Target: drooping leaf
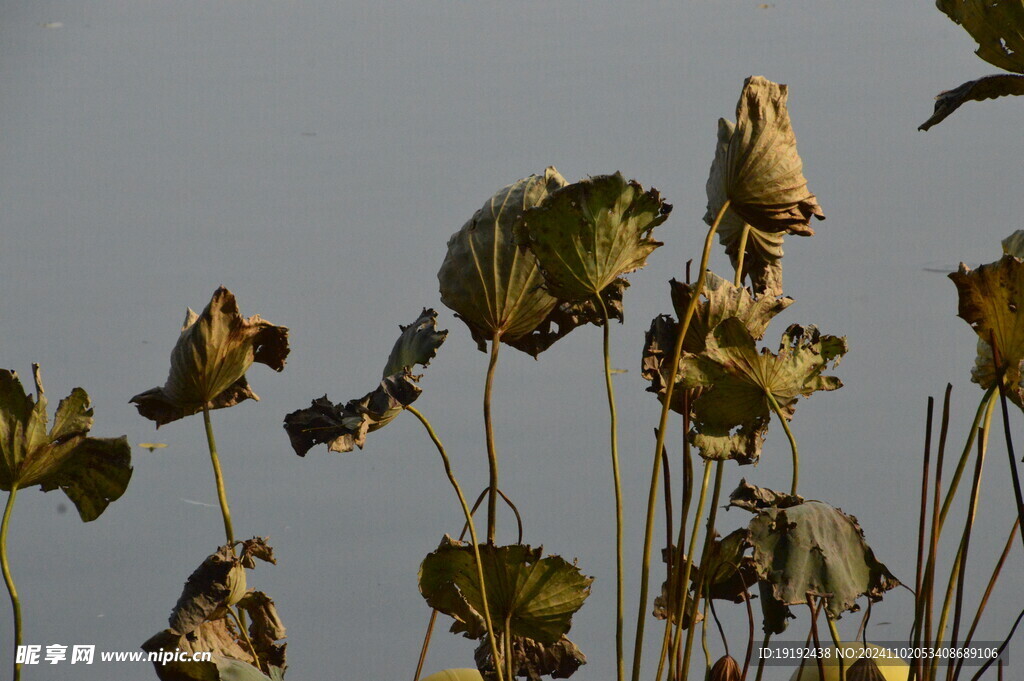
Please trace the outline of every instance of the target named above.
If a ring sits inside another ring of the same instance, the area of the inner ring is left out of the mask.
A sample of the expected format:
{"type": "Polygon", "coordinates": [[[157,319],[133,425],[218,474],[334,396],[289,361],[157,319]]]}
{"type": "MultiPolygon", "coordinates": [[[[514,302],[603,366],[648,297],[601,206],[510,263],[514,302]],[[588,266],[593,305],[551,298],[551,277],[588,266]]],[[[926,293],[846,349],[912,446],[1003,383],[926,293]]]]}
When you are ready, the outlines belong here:
{"type": "Polygon", "coordinates": [[[532,175],[501,189],[449,240],[447,253],[438,275],[442,302],[464,321],[481,351],[486,351],[486,344],[498,333],[502,341],[535,357],[572,329],[561,324],[546,323],[560,301],[543,289],[540,270],[534,258],[517,247],[513,239],[513,228],[526,210],[541,203],[550,193],[566,185],[566,180],[552,167],[548,167],[542,176],[532,175]]]}
{"type": "MultiPolygon", "coordinates": [[[[676,552],[675,546],[662,548],[662,560],[666,565],[666,578],[662,584],[660,594],[654,598],[652,614],[656,619],[662,620],[671,619],[676,622],[676,613],[680,612],[680,605],[677,585],[681,577],[679,571],[683,569],[685,556],[676,552]],[[668,569],[671,556],[675,556],[676,560],[668,569]]],[[[685,602],[682,608],[682,628],[687,630],[690,626],[693,601],[690,590],[688,588],[685,592],[685,602]]],[[[694,564],[691,568],[691,583],[699,568],[694,564]]],[[[698,609],[695,619],[699,624],[703,619],[703,615],[698,609]]]]}
{"type": "Polygon", "coordinates": [[[935,98],[934,113],[930,118],[919,126],[919,130],[926,131],[946,118],[967,101],[980,101],[1013,95],[1024,95],[1024,76],[1003,74],[995,74],[966,82],[951,90],[941,92],[935,98]]]}
{"type": "Polygon", "coordinates": [[[0,370],[0,489],[9,490],[16,484],[19,489],[39,484],[43,492],[61,488],[76,506],[83,521],[88,522],[98,518],[109,504],[119,498],[126,489],[132,474],[130,446],[126,438],[95,438],[87,436],[93,424],[93,412],[87,392],[77,387],[57,407],[52,428],[47,432],[47,404],[38,365],[34,365],[37,399],[27,395],[15,371],[0,370]]]}
{"type": "Polygon", "coordinates": [[[206,680],[215,681],[238,681],[282,679],[286,667],[285,654],[286,644],[277,642],[285,637],[285,630],[272,600],[263,593],[250,589],[237,602],[238,608],[247,612],[250,621],[248,632],[251,649],[227,613],[232,597],[234,576],[233,571],[253,566],[255,558],[274,563],[273,552],[264,538],[255,537],[240,543],[237,557],[229,544],[223,546],[205,559],[189,578],[169,619],[169,626],[142,644],[144,651],[153,652],[180,649],[186,652],[212,652],[212,662],[153,662],[160,681],[206,680]]]}
{"type": "MultiPolygon", "coordinates": [[[[539,681],[544,676],[555,678],[568,678],[587,662],[585,655],[573,642],[563,635],[555,644],[546,644],[524,637],[515,637],[512,641],[512,663],[515,677],[524,677],[532,681],[539,681]]],[[[497,678],[492,660],[490,643],[485,635],[475,652],[475,660],[485,679],[491,681],[497,678]]]]}
{"type": "Polygon", "coordinates": [[[663,201],[655,188],[645,191],[636,181],[628,181],[618,172],[613,175],[594,176],[558,189],[538,205],[526,211],[514,228],[514,237],[523,249],[529,249],[537,259],[547,288],[556,297],[566,300],[590,300],[623,275],[646,266],[646,257],[662,243],[649,238],[652,230],[666,220],[672,207],[663,201]]]}
{"type": "Polygon", "coordinates": [[[448,331],[436,329],[437,311],[430,309],[424,308],[421,314],[412,324],[405,326],[400,326],[402,333],[392,349],[383,372],[383,377],[387,377],[400,372],[404,369],[410,369],[415,365],[427,366],[447,337],[448,331]]]}
{"type": "Polygon", "coordinates": [[[792,325],[784,332],[777,355],[765,350],[758,352],[754,338],[741,319],[733,317],[724,320],[707,337],[705,351],[698,355],[684,355],[680,365],[681,382],[685,388],[705,388],[692,406],[695,435],[694,444],[701,448],[702,457],[713,459],[733,458],[742,463],[751,463],[758,458],[762,441],[772,413],[768,395],[773,395],[786,419],[791,419],[800,396],[808,396],[819,390],[835,390],[843,385],[837,377],[821,375],[830,365],[835,366],[847,351],[845,338],[821,335],[815,327],[792,325]]]}
{"type": "Polygon", "coordinates": [[[815,196],[808,189],[787,108],[788,87],[754,75],[746,80],[736,110],[736,124],[720,118],[715,157],[707,184],[708,209],[704,219],[711,226],[728,199],[730,203],[720,224],[718,234],[735,267],[738,261],[739,245],[744,225],[751,225],[744,258],[743,276],[750,276],[755,292],[776,296],[782,294],[782,236],[787,233],[810,237],[814,232],[809,223],[811,216],[824,220],[824,215],[815,196]]]}
{"type": "MultiPolygon", "coordinates": [[[[1024,388],[1021,384],[1022,364],[1024,360],[1024,302],[1024,260],[1006,253],[999,261],[979,266],[975,271],[961,263],[958,271],[948,275],[957,287],[959,295],[959,316],[967,322],[978,335],[978,355],[971,379],[986,389],[994,385],[999,376],[1003,376],[1007,396],[1019,407],[1024,408],[1024,388]],[[995,365],[990,343],[993,339],[999,352],[1001,365],[995,365]]],[[[1011,249],[1014,242],[1008,241],[1011,249]]]]}
{"type": "Polygon", "coordinates": [[[759,510],[749,524],[747,541],[753,546],[753,560],[760,580],[771,586],[771,596],[784,606],[805,604],[808,593],[826,598],[826,609],[830,618],[838,619],[842,613],[859,609],[856,600],[864,595],[873,601],[880,600],[884,593],[900,584],[885,566],[878,561],[864,539],[864,534],[855,518],[823,502],[811,500],[781,508],[769,507],[759,510]]]}
{"type": "Polygon", "coordinates": [[[750,484],[743,477],[737,487],[730,495],[730,506],[741,508],[754,513],[766,508],[786,508],[803,503],[805,499],[801,496],[789,494],[750,484]]]}
{"type": "Polygon", "coordinates": [[[254,362],[264,364],[277,371],[282,371],[289,351],[287,328],[270,324],[258,315],[248,318],[241,317],[234,295],[224,287],[219,287],[200,316],[189,309],[179,338],[172,352],[170,373],[164,386],[140,393],[131,399],[141,414],[160,426],[202,411],[206,404],[211,409],[227,408],[247,399],[259,399],[249,386],[244,374],[254,362]]]}
{"type": "MultiPolygon", "coordinates": [[[[490,613],[496,636],[503,635],[506,619],[510,620],[509,631],[513,636],[529,638],[546,645],[554,644],[570,629],[572,616],[581,606],[589,594],[592,578],[584,576],[576,566],[555,555],[542,557],[542,549],[521,545],[499,546],[481,544],[480,549],[490,613]]],[[[456,619],[451,631],[475,639],[481,638],[486,631],[483,622],[483,604],[472,546],[451,540],[447,535],[437,550],[427,556],[420,567],[419,578],[420,591],[430,606],[456,619]]]]}
{"type": "Polygon", "coordinates": [[[1024,73],[1024,4],[1017,0],[937,0],[936,6],[953,21],[963,27],[979,45],[976,54],[986,61],[1002,69],[1016,73],[1024,73]]]}
{"type": "Polygon", "coordinates": [[[358,399],[351,400],[343,405],[333,403],[326,396],[313,400],[309,408],[295,411],[285,416],[284,426],[295,452],[301,457],[316,444],[326,443],[330,451],[347,452],[364,445],[367,434],[385,426],[418,398],[422,390],[417,383],[422,376],[411,374],[411,366],[418,364],[426,366],[444,341],[449,331],[436,329],[437,312],[425,308],[420,316],[409,326],[400,326],[402,333],[390,352],[383,379],[375,390],[358,399]]]}

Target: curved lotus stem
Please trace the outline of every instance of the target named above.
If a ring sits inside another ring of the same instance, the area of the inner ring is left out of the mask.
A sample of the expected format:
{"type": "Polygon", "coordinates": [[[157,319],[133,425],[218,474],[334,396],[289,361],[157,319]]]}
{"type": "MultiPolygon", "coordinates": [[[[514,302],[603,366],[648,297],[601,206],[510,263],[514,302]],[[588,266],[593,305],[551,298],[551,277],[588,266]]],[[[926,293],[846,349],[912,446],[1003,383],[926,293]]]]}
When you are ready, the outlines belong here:
{"type": "MultiPolygon", "coordinates": [[[[495,543],[496,523],[496,514],[498,487],[498,462],[493,430],[491,411],[491,402],[493,383],[500,345],[501,333],[496,331],[491,340],[491,350],[485,385],[483,404],[485,427],[486,444],[489,468],[489,486],[487,524],[487,541],[490,545],[495,543]]],[[[497,657],[495,662],[497,666],[497,657]]]]}
{"type": "MultiPolygon", "coordinates": [[[[22,623],[20,602],[14,582],[10,571],[7,554],[7,541],[9,521],[18,488],[15,481],[11,487],[0,527],[0,565],[10,598],[14,617],[14,651],[16,652],[22,643],[22,623]]],[[[20,666],[15,659],[13,663],[13,681],[20,681],[20,666]]]]}
{"type": "Polygon", "coordinates": [[[793,468],[791,488],[790,494],[796,496],[799,479],[799,455],[796,441],[788,424],[788,420],[782,412],[780,407],[773,394],[769,391],[765,393],[768,399],[770,405],[778,417],[789,440],[792,454],[792,460],[793,468]]]}
{"type": "Polygon", "coordinates": [[[219,461],[208,405],[204,405],[203,414],[208,446],[215,475],[218,497],[223,519],[227,541],[231,545],[233,550],[235,544],[230,511],[227,499],[224,481],[219,461]]]}

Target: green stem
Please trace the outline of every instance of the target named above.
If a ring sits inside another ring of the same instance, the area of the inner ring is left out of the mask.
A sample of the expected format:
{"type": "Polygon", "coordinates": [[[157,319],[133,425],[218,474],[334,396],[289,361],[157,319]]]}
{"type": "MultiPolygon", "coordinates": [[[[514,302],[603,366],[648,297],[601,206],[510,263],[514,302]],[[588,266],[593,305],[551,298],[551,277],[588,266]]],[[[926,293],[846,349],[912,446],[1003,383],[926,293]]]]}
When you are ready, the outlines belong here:
{"type": "Polygon", "coordinates": [[[7,553],[7,540],[10,515],[13,509],[18,488],[17,482],[12,482],[0,527],[0,565],[11,601],[14,620],[14,644],[12,660],[14,681],[18,681],[20,677],[20,666],[16,661],[16,654],[22,643],[22,623],[20,602],[10,570],[7,553]]]}
{"type": "Polygon", "coordinates": [[[738,248],[738,256],[736,266],[734,284],[737,288],[741,287],[744,278],[743,274],[743,270],[746,246],[751,228],[749,224],[745,223],[742,231],[738,248]]]}
{"type": "Polygon", "coordinates": [[[616,521],[616,630],[617,680],[625,681],[623,632],[624,620],[624,589],[623,530],[624,526],[622,493],[617,438],[617,417],[611,369],[610,352],[610,322],[606,305],[599,295],[595,295],[603,316],[603,352],[604,372],[610,419],[610,443],[613,475],[616,521]]]}
{"type": "MultiPolygon", "coordinates": [[[[707,566],[714,537],[717,514],[724,474],[724,460],[718,460],[715,467],[715,480],[711,506],[709,509],[709,513],[701,556],[701,566],[707,566]]],[[[688,672],[691,654],[693,637],[693,623],[695,619],[699,598],[698,594],[704,593],[701,588],[707,575],[706,569],[699,569],[698,580],[692,612],[690,629],[687,633],[687,637],[682,668],[684,672],[688,672]]]]}
{"type": "Polygon", "coordinates": [[[842,644],[835,622],[828,614],[826,610],[826,618],[832,639],[837,651],[837,659],[839,667],[839,681],[846,681],[846,670],[843,655],[839,654],[839,650],[842,644]]]}
{"type": "Polygon", "coordinates": [[[470,533],[483,605],[485,623],[495,668],[499,681],[504,681],[504,675],[501,668],[497,642],[495,638],[493,625],[490,613],[478,540],[471,512],[456,478],[453,473],[449,458],[444,447],[432,426],[422,413],[412,406],[406,406],[405,410],[416,416],[427,431],[442,459],[446,474],[456,493],[463,510],[465,519],[470,533]]]}
{"type": "Polygon", "coordinates": [[[657,434],[652,475],[648,501],[643,554],[642,558],[641,579],[631,681],[639,681],[641,667],[650,573],[650,560],[652,550],[661,456],[667,430],[668,418],[675,386],[674,375],[682,353],[683,342],[703,287],[714,236],[729,205],[728,199],[720,209],[706,236],[698,279],[694,286],[686,312],[678,327],[678,333],[669,366],[674,373],[666,388],[657,434]]]}
{"type": "Polygon", "coordinates": [[[799,456],[797,444],[787,420],[773,394],[769,390],[766,394],[770,405],[780,420],[784,430],[789,440],[792,454],[793,471],[791,489],[791,495],[796,496],[799,478],[799,456]]]}
{"type": "MultiPolygon", "coordinates": [[[[953,500],[977,435],[979,423],[984,419],[985,423],[990,422],[992,412],[996,403],[998,386],[994,385],[986,391],[980,403],[970,430],[969,436],[962,453],[940,512],[938,525],[940,534],[953,500]]],[[[988,429],[986,425],[986,434],[988,429]]]]}
{"type": "Polygon", "coordinates": [[[513,681],[515,677],[513,665],[513,648],[511,632],[511,619],[512,613],[511,609],[506,616],[504,632],[506,677],[513,681]]]}
{"type": "Polygon", "coordinates": [[[491,412],[491,400],[493,383],[500,344],[500,332],[495,331],[492,337],[489,363],[486,378],[483,404],[486,442],[489,470],[489,488],[487,522],[487,542],[493,545],[495,541],[498,486],[498,463],[493,431],[491,412]]]}
{"type": "Polygon", "coordinates": [[[269,668],[260,659],[250,638],[245,626],[236,613],[234,607],[228,606],[227,609],[228,614],[233,618],[243,639],[254,659],[256,667],[265,672],[269,673],[269,668]]]}
{"type": "Polygon", "coordinates": [[[204,405],[203,414],[208,446],[215,475],[218,497],[223,519],[227,542],[231,546],[233,552],[235,543],[230,511],[227,499],[224,481],[219,461],[216,444],[212,427],[208,405],[204,405]]]}

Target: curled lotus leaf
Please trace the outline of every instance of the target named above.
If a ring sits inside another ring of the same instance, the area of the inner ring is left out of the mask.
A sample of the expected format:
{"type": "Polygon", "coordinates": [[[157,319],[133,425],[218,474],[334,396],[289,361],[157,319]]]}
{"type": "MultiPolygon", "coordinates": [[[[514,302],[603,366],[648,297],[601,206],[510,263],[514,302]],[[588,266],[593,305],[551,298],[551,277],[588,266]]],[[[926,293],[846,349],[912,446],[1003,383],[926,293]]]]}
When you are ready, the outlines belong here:
{"type": "Polygon", "coordinates": [[[946,118],[967,101],[983,101],[989,99],[995,99],[1003,96],[1024,95],[1024,75],[996,74],[966,82],[955,88],[939,93],[935,98],[934,113],[930,118],[919,126],[919,130],[926,131],[946,118]]]}
{"type": "Polygon", "coordinates": [[[709,225],[713,223],[728,199],[729,205],[720,223],[718,234],[735,267],[738,263],[739,246],[745,225],[750,225],[742,276],[749,276],[756,292],[776,296],[782,293],[783,234],[813,235],[809,218],[825,219],[815,196],[808,189],[787,108],[788,88],[759,76],[746,78],[736,111],[736,124],[720,118],[716,151],[707,184],[708,209],[704,219],[709,225]]]}
{"type": "Polygon", "coordinates": [[[556,297],[567,300],[590,300],[623,275],[646,266],[646,257],[662,243],[650,238],[651,231],[666,220],[672,207],[663,201],[656,189],[645,190],[636,181],[627,181],[619,172],[612,175],[595,176],[558,189],[537,206],[526,211],[514,229],[515,240],[533,253],[539,264],[548,290],[556,297]]]}
{"type": "Polygon", "coordinates": [[[411,367],[417,364],[427,366],[447,337],[448,331],[436,329],[437,312],[431,309],[425,309],[411,325],[400,325],[401,334],[392,349],[384,369],[384,376],[376,389],[359,399],[351,400],[344,404],[334,404],[326,396],[313,400],[310,407],[293,412],[285,416],[284,426],[294,450],[301,457],[316,444],[327,444],[329,451],[348,452],[364,446],[367,434],[385,426],[416,400],[422,391],[418,384],[422,376],[411,373],[411,367]]]}
{"type": "Polygon", "coordinates": [[[837,620],[843,612],[859,610],[856,600],[865,595],[872,601],[880,600],[885,592],[901,584],[878,559],[864,540],[864,534],[856,518],[820,501],[809,500],[784,507],[770,506],[757,510],[748,527],[747,540],[753,548],[753,560],[760,580],[770,586],[770,594],[777,603],[785,606],[805,604],[808,594],[825,597],[828,616],[837,620]]]}
{"type": "MultiPolygon", "coordinates": [[[[666,565],[666,578],[662,584],[660,594],[654,598],[652,614],[656,619],[663,620],[671,618],[674,623],[676,619],[676,613],[680,612],[679,608],[678,583],[681,578],[679,572],[686,557],[673,546],[662,548],[662,560],[666,565]],[[674,558],[676,562],[670,562],[674,558]]],[[[687,630],[690,626],[693,601],[690,590],[685,593],[685,603],[682,610],[683,620],[682,628],[687,630]]],[[[703,614],[698,610],[695,618],[698,623],[703,620],[703,614]]],[[[698,568],[695,564],[691,569],[691,583],[698,568]]]]}
{"type": "Polygon", "coordinates": [[[757,460],[771,413],[768,394],[773,395],[786,419],[792,419],[798,399],[820,390],[835,390],[843,385],[837,377],[821,375],[828,367],[837,365],[848,349],[845,338],[823,335],[813,326],[791,325],[783,335],[778,354],[765,349],[758,351],[754,338],[742,320],[733,317],[723,320],[707,337],[705,351],[698,355],[685,355],[680,362],[681,382],[685,388],[704,388],[692,406],[695,441],[705,459],[733,458],[741,463],[751,463],[757,460]]]}
{"type": "MultiPolygon", "coordinates": [[[[515,677],[526,678],[530,681],[538,681],[545,676],[556,678],[568,678],[587,662],[585,655],[570,639],[563,635],[556,643],[546,644],[524,637],[513,637],[512,642],[512,662],[515,677]]],[[[475,660],[485,679],[491,681],[497,678],[492,658],[490,644],[486,636],[475,651],[475,660]]]]}
{"type": "Polygon", "coordinates": [[[1024,305],[1024,261],[1007,253],[998,261],[983,265],[973,270],[961,262],[958,271],[949,275],[958,289],[959,297],[959,316],[969,324],[979,337],[978,353],[971,379],[986,389],[996,385],[997,378],[1002,375],[1007,396],[1019,407],[1024,408],[1024,388],[1021,384],[1022,365],[1024,359],[1024,310],[1019,309],[1024,305]],[[998,349],[1001,365],[995,366],[991,344],[993,340],[998,349]]]}
{"type": "MultiPolygon", "coordinates": [[[[575,565],[555,555],[543,556],[542,549],[519,544],[506,546],[479,545],[485,583],[487,587],[488,606],[496,636],[504,636],[507,620],[511,636],[528,638],[545,645],[555,644],[570,630],[572,617],[589,595],[592,578],[584,576],[575,565]]],[[[430,606],[455,619],[451,630],[472,639],[481,639],[486,633],[483,617],[484,609],[472,546],[454,540],[446,536],[437,550],[427,555],[418,571],[420,592],[430,606]]]]}
{"type": "Polygon", "coordinates": [[[7,490],[39,485],[44,492],[60,488],[75,505],[82,520],[88,523],[100,516],[109,504],[124,493],[132,474],[130,446],[125,436],[118,438],[96,438],[87,436],[93,424],[93,412],[88,394],[81,388],[76,388],[57,405],[52,426],[48,431],[47,402],[38,365],[33,366],[37,394],[35,399],[26,393],[15,371],[0,370],[0,489],[7,490]]]}
{"type": "Polygon", "coordinates": [[[805,499],[801,496],[789,494],[750,484],[743,477],[737,487],[730,495],[730,506],[741,508],[754,513],[766,508],[785,508],[803,503],[805,499]]]}
{"type": "Polygon", "coordinates": [[[273,554],[265,539],[255,537],[240,543],[239,555],[235,555],[230,545],[224,545],[205,559],[189,578],[169,619],[169,627],[159,632],[142,644],[143,651],[154,652],[178,648],[186,652],[212,652],[212,662],[153,662],[160,681],[209,680],[216,681],[282,679],[286,668],[285,643],[279,643],[286,633],[273,601],[264,593],[250,589],[237,602],[237,607],[249,615],[248,636],[252,649],[238,630],[228,611],[232,590],[232,570],[247,567],[256,557],[273,563],[273,554]]]}
{"type": "Polygon", "coordinates": [[[227,288],[219,287],[200,316],[188,308],[181,333],[171,355],[171,368],[165,385],[139,394],[130,399],[141,415],[154,421],[157,427],[202,411],[205,406],[211,409],[227,408],[248,399],[259,399],[249,386],[244,374],[253,363],[262,363],[277,371],[282,371],[289,351],[287,328],[271,324],[257,315],[247,318],[241,317],[235,297],[227,288]]]}
{"type": "Polygon", "coordinates": [[[542,275],[535,259],[516,246],[512,231],[526,210],[540,204],[550,193],[566,185],[566,180],[551,166],[541,175],[531,175],[499,190],[449,239],[447,253],[438,274],[442,302],[466,323],[480,350],[485,352],[487,342],[495,338],[535,357],[572,329],[568,324],[572,315],[562,314],[558,321],[550,318],[557,314],[561,302],[544,289],[542,275]]]}

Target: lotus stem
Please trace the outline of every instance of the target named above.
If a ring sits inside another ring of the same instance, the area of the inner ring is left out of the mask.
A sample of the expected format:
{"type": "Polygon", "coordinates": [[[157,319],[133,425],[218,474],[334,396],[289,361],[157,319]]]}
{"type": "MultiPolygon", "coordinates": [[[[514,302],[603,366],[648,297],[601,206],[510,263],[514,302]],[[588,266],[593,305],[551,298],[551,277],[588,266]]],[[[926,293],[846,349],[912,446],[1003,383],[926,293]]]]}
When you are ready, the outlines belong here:
{"type": "Polygon", "coordinates": [[[12,660],[14,681],[19,681],[21,665],[17,663],[17,651],[22,643],[22,622],[20,601],[10,570],[7,552],[7,543],[9,520],[13,509],[18,488],[17,482],[13,481],[10,490],[0,526],[0,565],[11,602],[14,621],[14,644],[12,660]]]}
{"type": "MultiPolygon", "coordinates": [[[[842,643],[834,620],[829,616],[826,610],[826,619],[833,642],[837,650],[838,651],[842,643]]],[[[846,671],[843,656],[837,654],[837,659],[839,667],[839,681],[846,681],[846,671]]]]}
{"type": "MultiPolygon", "coordinates": [[[[765,658],[763,654],[758,656],[759,658],[755,680],[756,681],[761,681],[764,668],[764,662],[765,658]]],[[[772,636],[770,632],[766,632],[762,641],[762,648],[767,648],[772,636]]]]}
{"type": "Polygon", "coordinates": [[[483,404],[486,442],[489,470],[489,488],[487,522],[487,543],[495,544],[498,485],[498,459],[495,445],[491,413],[491,398],[494,378],[500,344],[500,331],[495,331],[492,337],[489,363],[487,371],[483,404]]]}
{"type": "MultiPolygon", "coordinates": [[[[1021,484],[1019,476],[1010,427],[1008,409],[1004,382],[1000,380],[999,387],[1001,407],[1006,445],[1015,497],[1019,523],[1024,521],[1024,494],[1022,494],[1021,484]]],[[[1024,534],[1021,539],[1024,540],[1024,534]]]]}
{"type": "MultiPolygon", "coordinates": [[[[935,573],[935,560],[937,554],[940,530],[938,525],[945,451],[950,415],[950,401],[952,385],[947,383],[943,405],[943,411],[935,472],[934,499],[932,507],[931,532],[929,542],[929,552],[923,581],[924,597],[923,607],[924,615],[924,628],[920,635],[921,646],[930,646],[934,606],[933,602],[935,573]]],[[[915,669],[920,668],[919,672],[921,681],[924,679],[924,661],[919,656],[915,669]]],[[[917,601],[921,600],[920,594],[917,601]]]]}
{"type": "Polygon", "coordinates": [[[744,279],[743,270],[745,256],[745,252],[751,226],[745,222],[741,235],[738,248],[738,255],[735,274],[734,286],[738,288],[741,287],[744,279]]]}
{"type": "Polygon", "coordinates": [[[778,417],[787,436],[791,447],[793,468],[791,490],[790,494],[796,496],[799,480],[799,456],[797,444],[794,436],[788,424],[788,420],[783,413],[777,401],[772,393],[769,391],[765,393],[768,399],[770,405],[778,417]]]}
{"type": "Polygon", "coordinates": [[[606,305],[598,293],[595,297],[600,307],[603,318],[603,351],[604,373],[610,420],[610,443],[614,489],[616,524],[616,622],[615,630],[616,642],[617,676],[618,681],[625,681],[623,632],[624,620],[624,585],[623,532],[624,528],[622,492],[617,440],[617,417],[612,379],[610,355],[610,321],[606,305]]]}
{"type": "Polygon", "coordinates": [[[269,668],[260,659],[246,629],[246,627],[241,620],[233,607],[229,606],[226,608],[228,613],[235,622],[239,629],[240,634],[243,640],[253,657],[255,662],[255,666],[262,671],[269,673],[269,668]]]}
{"type": "Polygon", "coordinates": [[[707,266],[713,244],[714,236],[730,202],[726,200],[717,215],[705,238],[699,274],[683,319],[679,322],[677,338],[669,365],[672,369],[673,375],[667,386],[658,427],[647,509],[644,546],[642,560],[640,589],[631,681],[639,681],[641,669],[644,631],[649,590],[650,564],[660,471],[660,459],[667,430],[668,418],[675,386],[674,375],[682,353],[683,342],[705,281],[707,266]]]}
{"type": "Polygon", "coordinates": [[[432,426],[425,416],[415,408],[407,405],[405,409],[417,417],[426,430],[442,459],[446,474],[456,493],[463,510],[470,534],[473,548],[484,611],[484,617],[495,668],[499,681],[504,681],[498,650],[498,644],[495,638],[489,605],[477,535],[471,512],[457,480],[452,471],[449,458],[443,445],[432,426]]]}
{"type": "Polygon", "coordinates": [[[204,405],[203,410],[204,422],[208,445],[216,481],[217,490],[225,531],[227,543],[232,547],[233,553],[235,543],[230,510],[228,503],[223,476],[220,464],[213,430],[208,405],[204,405]]]}
{"type": "Polygon", "coordinates": [[[994,385],[986,391],[980,403],[967,440],[945,498],[942,507],[939,517],[939,530],[940,534],[954,498],[968,459],[976,438],[979,426],[983,419],[987,423],[991,418],[991,412],[995,406],[997,386],[994,385]]]}
{"type": "Polygon", "coordinates": [[[506,676],[507,679],[514,680],[513,655],[513,648],[511,632],[511,611],[506,615],[504,631],[506,676]]]}
{"type": "Polygon", "coordinates": [[[707,607],[710,601],[705,592],[705,597],[703,611],[703,618],[701,624],[701,643],[705,661],[705,678],[709,677],[712,663],[711,662],[710,651],[708,645],[706,632],[709,612],[707,607]]]}
{"type": "MultiPolygon", "coordinates": [[[[918,542],[917,553],[917,563],[915,577],[915,618],[912,631],[911,641],[916,648],[920,646],[921,611],[924,564],[924,548],[927,517],[931,448],[931,441],[933,426],[934,398],[930,396],[927,401],[926,420],[926,428],[920,504],[918,542]]],[[[915,667],[914,675],[918,674],[915,667]]]]}
{"type": "MultiPolygon", "coordinates": [[[[686,644],[683,661],[683,669],[688,670],[690,661],[693,638],[692,634],[699,600],[699,594],[703,593],[701,587],[704,583],[707,576],[707,568],[711,546],[714,540],[715,528],[724,472],[724,460],[718,460],[715,466],[715,483],[704,539],[701,557],[701,567],[698,573],[698,581],[691,618],[691,626],[687,633],[686,644]]],[[[696,531],[694,531],[691,542],[696,535],[696,531]]],[[[705,474],[705,486],[708,478],[705,474]]]]}
{"type": "MultiPolygon", "coordinates": [[[[982,436],[978,445],[978,455],[964,533],[958,548],[950,574],[934,640],[937,646],[941,641],[948,619],[955,587],[966,562],[966,551],[968,547],[970,533],[977,507],[977,495],[980,484],[983,461],[987,450],[988,438],[993,410],[989,407],[986,411],[985,422],[981,429],[982,436]]],[[[938,658],[933,658],[930,665],[929,677],[933,679],[937,668],[938,658]]],[[[958,582],[962,584],[962,577],[958,582]]],[[[993,407],[994,401],[990,401],[993,407]]]]}

